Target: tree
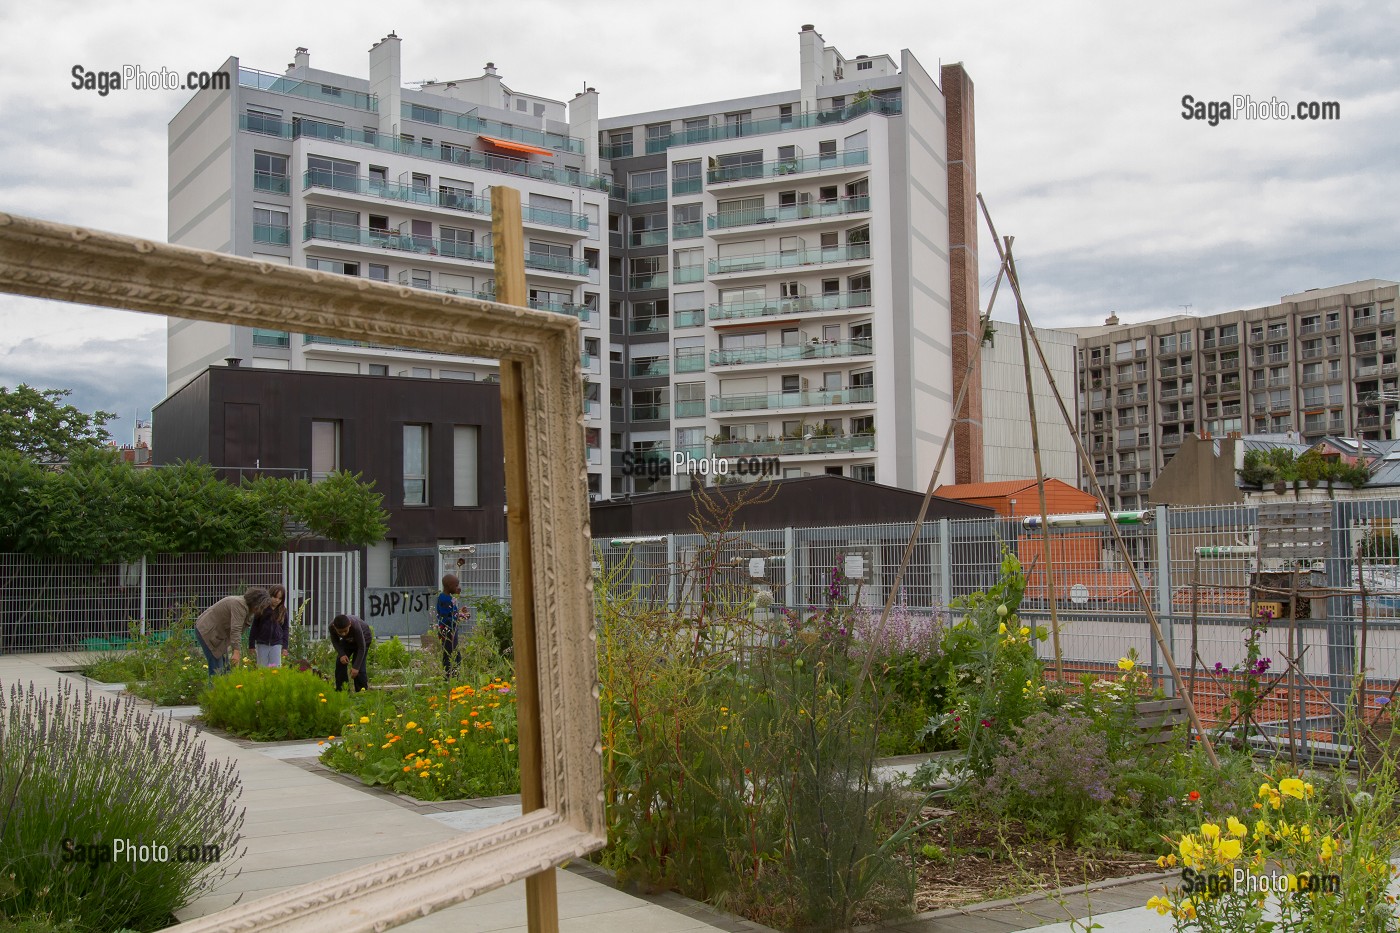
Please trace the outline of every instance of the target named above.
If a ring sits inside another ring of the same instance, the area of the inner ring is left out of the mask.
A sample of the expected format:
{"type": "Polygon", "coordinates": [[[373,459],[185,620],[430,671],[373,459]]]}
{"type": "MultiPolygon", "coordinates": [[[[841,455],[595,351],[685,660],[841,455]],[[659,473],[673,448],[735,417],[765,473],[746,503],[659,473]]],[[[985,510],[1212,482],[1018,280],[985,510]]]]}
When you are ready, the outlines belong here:
{"type": "Polygon", "coordinates": [[[67,389],[38,389],[21,383],[14,391],[0,385],[0,450],[12,450],[37,463],[50,464],[66,462],[77,452],[103,446],[111,440],[104,426],[117,417],[114,413],[99,410],[90,414],[62,401],[72,392],[67,389]]]}

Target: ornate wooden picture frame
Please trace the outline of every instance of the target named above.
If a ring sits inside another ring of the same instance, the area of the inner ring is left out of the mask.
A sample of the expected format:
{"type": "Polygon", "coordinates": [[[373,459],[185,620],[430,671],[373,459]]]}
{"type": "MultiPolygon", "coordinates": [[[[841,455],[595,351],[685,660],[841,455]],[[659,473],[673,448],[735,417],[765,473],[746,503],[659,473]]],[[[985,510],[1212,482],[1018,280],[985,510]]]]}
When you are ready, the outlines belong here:
{"type": "Polygon", "coordinates": [[[344,872],[176,926],[181,933],[239,930],[344,933],[385,930],[595,850],[605,843],[596,661],[580,379],[578,322],[572,317],[264,262],[0,213],[0,292],[200,320],[501,359],[508,470],[525,499],[511,499],[512,552],[522,546],[534,569],[525,580],[535,645],[542,806],[510,822],[344,872]]]}

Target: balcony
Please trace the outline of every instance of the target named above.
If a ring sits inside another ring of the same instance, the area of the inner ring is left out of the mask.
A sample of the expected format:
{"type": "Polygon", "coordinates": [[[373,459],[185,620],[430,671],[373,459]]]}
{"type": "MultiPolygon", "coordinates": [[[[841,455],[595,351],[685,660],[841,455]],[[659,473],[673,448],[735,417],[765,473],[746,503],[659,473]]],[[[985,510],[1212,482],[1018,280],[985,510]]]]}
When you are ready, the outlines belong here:
{"type": "Polygon", "coordinates": [[[1375,353],[1378,347],[1378,342],[1374,339],[1370,340],[1357,340],[1355,343],[1355,353],[1375,353]]]}
{"type": "Polygon", "coordinates": [[[777,440],[757,441],[733,440],[716,442],[711,445],[711,456],[722,458],[761,456],[816,456],[840,453],[867,452],[875,450],[875,436],[870,434],[847,436],[815,436],[810,440],[799,438],[786,438],[777,440]]]}
{"type": "Polygon", "coordinates": [[[654,290],[659,289],[663,290],[669,288],[669,273],[664,271],[650,273],[634,274],[627,277],[627,291],[635,291],[654,290]]]}
{"type": "Polygon", "coordinates": [[[254,223],[253,228],[253,239],[255,243],[279,245],[289,245],[290,241],[289,228],[285,226],[254,223]]]}
{"type": "Polygon", "coordinates": [[[698,327],[703,325],[705,319],[703,310],[698,309],[677,309],[673,311],[674,324],[676,328],[698,327]]]}
{"type": "MultiPolygon", "coordinates": [[[[530,308],[568,315],[576,317],[583,322],[591,321],[592,310],[590,306],[566,302],[555,302],[542,299],[529,299],[527,304],[530,308]]],[[[485,300],[495,300],[493,295],[485,300]]]]}
{"type": "Polygon", "coordinates": [[[685,145],[783,132],[790,130],[843,123],[869,113],[885,115],[899,115],[902,111],[902,101],[898,98],[871,97],[861,101],[854,102],[846,107],[757,121],[727,121],[702,128],[686,129],[646,141],[648,151],[660,151],[671,146],[685,145]]]}
{"type": "Polygon", "coordinates": [[[1305,335],[1315,333],[1319,333],[1322,329],[1321,323],[1316,321],[1300,325],[1299,330],[1299,335],[1305,335]]]}
{"type": "Polygon", "coordinates": [[[409,120],[456,129],[473,134],[488,136],[581,155],[585,152],[582,139],[482,118],[473,113],[460,114],[405,101],[401,103],[401,116],[409,120]]]}
{"type": "Polygon", "coordinates": [[[1355,372],[1356,378],[1364,378],[1378,376],[1379,366],[1374,365],[1358,366],[1355,372]]]}
{"type": "Polygon", "coordinates": [[[278,194],[288,194],[290,187],[289,177],[282,175],[277,175],[265,172],[254,172],[254,190],[278,194]]]}
{"type": "Polygon", "coordinates": [[[633,405],[630,410],[630,420],[634,422],[641,421],[664,421],[668,419],[668,405],[633,405]]]}
{"type": "Polygon", "coordinates": [[[1380,419],[1379,415],[1373,414],[1361,415],[1357,420],[1357,428],[1362,429],[1379,427],[1380,423],[1380,419]]]}
{"type": "Polygon", "coordinates": [[[704,232],[702,224],[698,221],[693,222],[675,223],[672,226],[672,238],[678,240],[683,239],[698,238],[703,236],[704,232]]]}
{"type": "Polygon", "coordinates": [[[870,259],[870,243],[850,243],[845,246],[825,247],[710,259],[708,263],[710,275],[721,274],[790,269],[805,266],[815,266],[841,263],[866,261],[870,259]]]}
{"type": "Polygon", "coordinates": [[[695,401],[676,401],[674,404],[676,418],[697,418],[704,417],[705,413],[705,404],[703,400],[697,400],[695,401]]]}
{"type": "Polygon", "coordinates": [[[505,174],[528,177],[548,182],[580,188],[608,191],[612,188],[611,177],[542,163],[485,153],[470,149],[466,145],[446,142],[427,144],[405,140],[376,132],[300,118],[292,122],[281,121],[260,115],[244,113],[239,115],[239,128],[244,131],[290,139],[313,138],[381,151],[387,151],[505,174]]]}
{"type": "Polygon", "coordinates": [[[1352,330],[1372,329],[1378,326],[1378,316],[1372,312],[1371,314],[1363,314],[1354,316],[1352,322],[1352,330]]]}
{"type": "Polygon", "coordinates": [[[290,336],[288,332],[255,328],[252,331],[252,342],[253,346],[280,348],[290,348],[290,336]]]}
{"type": "Polygon", "coordinates": [[[799,345],[713,350],[709,352],[710,365],[715,366],[738,365],[825,359],[868,355],[873,352],[871,338],[839,341],[815,341],[799,345]]]}
{"type": "Polygon", "coordinates": [[[1306,347],[1301,350],[1300,355],[1300,359],[1313,359],[1320,358],[1324,355],[1324,351],[1322,347],[1306,347]]]}
{"type": "Polygon", "coordinates": [[[1180,433],[1174,433],[1172,434],[1165,434],[1162,436],[1161,445],[1164,448],[1174,448],[1181,445],[1184,435],[1180,433]]]}
{"type": "Polygon", "coordinates": [[[773,207],[758,210],[726,211],[708,215],[707,228],[712,231],[766,224],[783,223],[818,218],[833,217],[868,212],[870,208],[870,199],[866,197],[847,198],[773,207]]]}
{"type": "Polygon", "coordinates": [[[707,170],[707,182],[710,186],[768,179],[783,176],[806,174],[869,165],[869,151],[862,149],[777,160],[714,167],[707,170]]]}
{"type": "Polygon", "coordinates": [[[600,158],[609,160],[621,158],[629,158],[633,156],[633,143],[630,141],[620,143],[599,145],[599,154],[600,158]]]}
{"type": "Polygon", "coordinates": [[[790,298],[778,298],[757,302],[720,304],[712,304],[707,307],[709,320],[739,319],[770,316],[785,316],[804,313],[862,308],[872,306],[870,290],[849,291],[812,296],[802,296],[790,298]]]}
{"type": "Polygon", "coordinates": [[[240,86],[277,93],[291,95],[371,112],[378,112],[378,101],[376,96],[320,83],[293,79],[286,76],[239,67],[238,82],[240,86]]]}
{"type": "Polygon", "coordinates": [[[630,376],[634,378],[668,377],[670,373],[670,362],[668,358],[661,357],[652,359],[632,361],[630,368],[630,376]]]}
{"type": "Polygon", "coordinates": [[[527,252],[524,257],[524,264],[527,269],[568,276],[588,277],[590,271],[586,260],[578,259],[568,256],[534,252],[527,252]]]}
{"type": "MultiPolygon", "coordinates": [[[[303,190],[323,189],[358,194],[383,200],[490,216],[491,207],[489,198],[469,196],[375,179],[330,173],[322,170],[309,170],[303,173],[303,190]]],[[[521,205],[522,221],[579,231],[588,231],[590,224],[589,218],[584,214],[543,208],[529,205],[521,205]]]]}
{"type": "Polygon", "coordinates": [[[341,245],[359,246],[485,263],[493,262],[493,253],[490,246],[461,241],[445,240],[429,237],[400,234],[392,231],[362,228],[350,225],[316,221],[309,221],[303,224],[303,241],[319,240],[341,245]]]}
{"type": "Polygon", "coordinates": [[[669,332],[669,319],[664,316],[650,316],[648,317],[637,317],[630,320],[629,332],[633,334],[663,334],[669,332]]]}
{"type": "Polygon", "coordinates": [[[629,243],[631,247],[638,248],[664,246],[669,242],[666,229],[644,230],[638,230],[634,229],[629,236],[629,243]]]}
{"type": "Polygon", "coordinates": [[[629,204],[641,204],[652,203],[667,200],[667,187],[663,185],[632,189],[628,190],[627,199],[629,204]]]}
{"type": "Polygon", "coordinates": [[[822,390],[711,397],[710,412],[749,411],[811,407],[824,407],[834,405],[873,405],[873,386],[859,386],[835,391],[822,390]]]}
{"type": "Polygon", "coordinates": [[[702,180],[699,176],[694,178],[676,179],[672,180],[672,196],[679,196],[702,193],[702,180]]]}
{"type": "Polygon", "coordinates": [[[704,268],[698,265],[675,267],[672,272],[672,281],[677,285],[698,283],[704,281],[705,275],[704,268]]]}
{"type": "Polygon", "coordinates": [[[703,348],[680,348],[675,351],[675,373],[682,373],[705,372],[705,353],[703,348]]]}

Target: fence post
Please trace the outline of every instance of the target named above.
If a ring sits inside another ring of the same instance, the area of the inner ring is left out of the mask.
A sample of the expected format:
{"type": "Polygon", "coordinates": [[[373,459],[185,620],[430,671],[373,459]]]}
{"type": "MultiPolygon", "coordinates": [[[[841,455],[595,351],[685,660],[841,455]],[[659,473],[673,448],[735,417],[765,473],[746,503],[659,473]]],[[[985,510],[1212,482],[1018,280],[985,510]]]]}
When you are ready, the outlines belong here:
{"type": "MultiPolygon", "coordinates": [[[[1162,624],[1163,637],[1174,659],[1177,653],[1174,637],[1174,622],[1172,601],[1170,537],[1168,523],[1168,511],[1166,505],[1157,505],[1155,509],[1156,547],[1156,565],[1158,616],[1162,624]]],[[[1162,678],[1165,696],[1172,697],[1176,695],[1176,686],[1173,678],[1162,678]]],[[[1154,665],[1154,678],[1159,674],[1154,665]]]]}
{"type": "Polygon", "coordinates": [[[147,633],[147,585],[148,581],[147,570],[147,557],[143,554],[141,558],[140,569],[140,603],[139,614],[141,635],[144,637],[147,633]]]}
{"type": "Polygon", "coordinates": [[[785,527],[783,531],[784,539],[784,570],[785,578],[783,599],[785,607],[791,608],[797,604],[797,554],[795,532],[792,527],[785,527]]]}
{"type": "Polygon", "coordinates": [[[508,590],[509,584],[507,562],[507,544],[499,541],[496,545],[496,553],[498,569],[498,599],[504,603],[508,603],[508,590]]]}
{"type": "Polygon", "coordinates": [[[944,611],[948,610],[953,597],[951,549],[951,523],[949,519],[943,518],[938,520],[938,539],[937,543],[939,564],[939,597],[944,611]]]}
{"type": "Polygon", "coordinates": [[[666,538],[667,611],[674,611],[678,608],[677,591],[677,558],[676,535],[672,533],[667,533],[666,538]]]}

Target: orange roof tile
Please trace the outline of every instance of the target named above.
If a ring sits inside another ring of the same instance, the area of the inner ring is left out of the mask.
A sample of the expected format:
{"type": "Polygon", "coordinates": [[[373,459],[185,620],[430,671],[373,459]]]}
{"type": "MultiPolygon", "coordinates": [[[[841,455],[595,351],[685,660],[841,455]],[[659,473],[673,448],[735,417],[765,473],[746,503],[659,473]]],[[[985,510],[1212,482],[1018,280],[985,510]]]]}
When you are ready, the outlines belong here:
{"type": "Polygon", "coordinates": [[[960,500],[964,499],[1005,497],[1036,485],[1035,479],[1024,479],[939,486],[935,494],[941,497],[960,500]]]}

